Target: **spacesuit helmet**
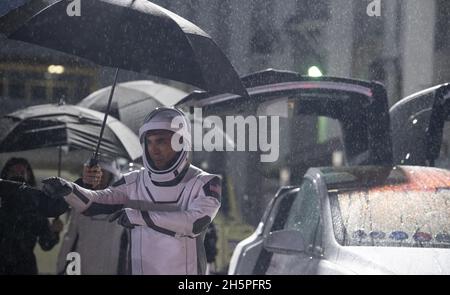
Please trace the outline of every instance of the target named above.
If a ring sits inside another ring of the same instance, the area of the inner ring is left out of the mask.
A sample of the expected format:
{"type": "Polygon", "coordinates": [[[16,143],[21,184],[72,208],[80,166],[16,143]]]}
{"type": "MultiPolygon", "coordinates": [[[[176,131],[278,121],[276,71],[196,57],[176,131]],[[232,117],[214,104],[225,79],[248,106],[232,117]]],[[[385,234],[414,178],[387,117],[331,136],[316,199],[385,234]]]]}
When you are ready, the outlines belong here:
{"type": "Polygon", "coordinates": [[[190,123],[183,112],[173,107],[159,107],[154,110],[148,115],[139,131],[139,137],[143,150],[143,163],[153,181],[162,183],[172,181],[180,176],[180,175],[189,164],[189,154],[191,142],[190,123]],[[163,170],[157,169],[149,155],[147,147],[147,142],[146,137],[150,131],[154,131],[155,130],[165,130],[173,132],[171,143],[172,149],[177,152],[175,158],[170,161],[169,167],[163,170]]]}

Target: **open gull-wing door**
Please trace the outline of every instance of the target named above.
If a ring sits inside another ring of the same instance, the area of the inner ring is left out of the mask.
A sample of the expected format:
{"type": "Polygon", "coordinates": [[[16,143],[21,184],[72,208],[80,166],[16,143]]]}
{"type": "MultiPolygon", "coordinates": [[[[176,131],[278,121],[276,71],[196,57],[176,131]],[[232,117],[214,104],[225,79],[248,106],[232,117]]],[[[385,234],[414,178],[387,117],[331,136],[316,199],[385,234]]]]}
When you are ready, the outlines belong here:
{"type": "Polygon", "coordinates": [[[450,168],[448,149],[450,141],[450,83],[435,86],[406,97],[395,104],[390,110],[391,122],[391,128],[393,143],[394,164],[430,166],[437,166],[445,168],[450,168]]]}
{"type": "MultiPolygon", "coordinates": [[[[342,131],[343,143],[348,164],[359,164],[388,165],[392,163],[392,156],[388,107],[386,92],[383,86],[378,83],[350,79],[327,77],[315,78],[305,77],[293,72],[272,70],[267,70],[245,76],[241,78],[248,91],[250,98],[245,98],[234,95],[221,95],[210,97],[205,92],[195,92],[180,101],[179,106],[192,108],[197,107],[203,109],[203,115],[261,115],[259,111],[263,105],[279,103],[278,110],[283,103],[287,108],[294,109],[292,116],[313,115],[331,118],[339,121],[342,131]]],[[[310,149],[309,157],[314,156],[315,149],[310,149]]]]}

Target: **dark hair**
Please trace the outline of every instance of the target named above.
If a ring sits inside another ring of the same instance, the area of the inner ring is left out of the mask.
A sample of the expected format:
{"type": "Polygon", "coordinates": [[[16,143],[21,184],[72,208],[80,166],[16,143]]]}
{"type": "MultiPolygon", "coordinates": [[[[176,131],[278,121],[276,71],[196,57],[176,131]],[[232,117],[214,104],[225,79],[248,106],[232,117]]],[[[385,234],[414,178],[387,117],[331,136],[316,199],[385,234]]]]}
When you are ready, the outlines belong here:
{"type": "Polygon", "coordinates": [[[8,160],[4,166],[1,172],[0,178],[3,179],[7,179],[8,173],[11,168],[16,165],[22,165],[26,167],[28,174],[29,178],[27,182],[28,185],[32,186],[36,186],[36,182],[35,177],[30,164],[25,158],[15,158],[13,157],[8,160]]]}

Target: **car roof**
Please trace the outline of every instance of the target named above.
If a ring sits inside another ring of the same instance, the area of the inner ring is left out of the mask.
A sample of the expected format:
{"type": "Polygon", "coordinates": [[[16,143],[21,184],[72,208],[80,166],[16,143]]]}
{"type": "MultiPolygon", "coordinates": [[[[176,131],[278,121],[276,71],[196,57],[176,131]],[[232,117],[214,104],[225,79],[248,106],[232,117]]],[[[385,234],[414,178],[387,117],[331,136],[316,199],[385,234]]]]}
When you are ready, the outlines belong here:
{"type": "Polygon", "coordinates": [[[395,166],[391,167],[385,166],[355,166],[353,167],[328,167],[316,168],[320,172],[315,172],[316,176],[321,178],[325,184],[328,190],[356,190],[369,189],[372,191],[381,191],[385,190],[392,191],[435,191],[441,189],[450,189],[450,171],[448,170],[430,167],[414,166],[395,166]]]}

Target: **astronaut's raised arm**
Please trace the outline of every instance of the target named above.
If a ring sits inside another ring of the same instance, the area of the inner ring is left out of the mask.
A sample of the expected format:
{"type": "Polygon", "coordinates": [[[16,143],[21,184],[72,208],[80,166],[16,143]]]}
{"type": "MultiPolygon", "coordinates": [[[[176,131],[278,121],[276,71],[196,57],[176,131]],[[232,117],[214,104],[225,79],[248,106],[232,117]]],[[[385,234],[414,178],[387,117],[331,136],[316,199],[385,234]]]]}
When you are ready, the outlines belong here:
{"type": "Polygon", "coordinates": [[[133,210],[129,216],[131,223],[144,226],[148,226],[156,231],[173,236],[186,236],[193,237],[197,236],[208,227],[210,223],[215,217],[221,205],[221,180],[218,176],[212,175],[205,175],[200,178],[201,183],[201,187],[197,195],[192,196],[193,199],[188,206],[187,210],[181,211],[141,211],[133,210]]]}
{"type": "Polygon", "coordinates": [[[126,182],[124,177],[111,186],[102,190],[90,190],[82,187],[77,184],[73,183],[73,192],[64,197],[67,203],[69,203],[77,212],[81,212],[83,215],[90,216],[101,214],[110,214],[123,208],[124,204],[128,201],[128,196],[126,190],[126,182]]]}

